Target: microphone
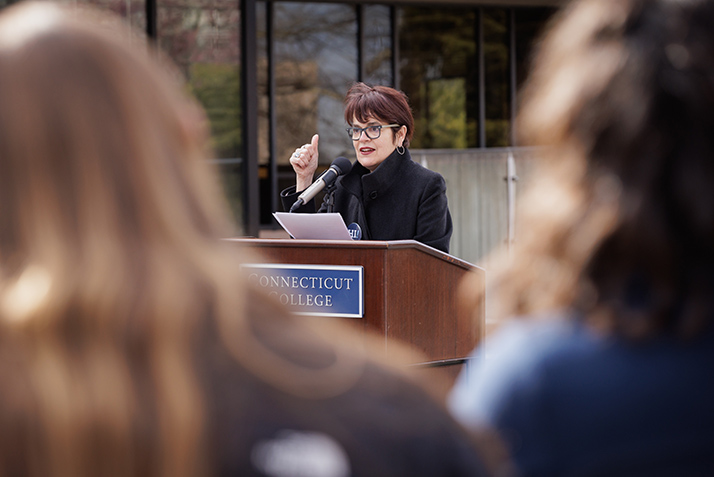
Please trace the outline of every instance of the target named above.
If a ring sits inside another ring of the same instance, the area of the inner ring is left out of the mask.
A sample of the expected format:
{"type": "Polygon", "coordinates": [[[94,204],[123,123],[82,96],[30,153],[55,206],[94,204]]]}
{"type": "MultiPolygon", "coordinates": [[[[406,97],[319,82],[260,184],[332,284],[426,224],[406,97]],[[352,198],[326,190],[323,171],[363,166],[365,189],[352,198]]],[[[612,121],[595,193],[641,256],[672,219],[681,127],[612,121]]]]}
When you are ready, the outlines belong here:
{"type": "Polygon", "coordinates": [[[347,158],[340,156],[334,160],[327,171],[326,171],[313,183],[299,195],[297,200],[291,207],[289,212],[293,212],[301,206],[316,196],[323,188],[331,186],[339,176],[344,174],[351,168],[352,164],[347,158]]]}

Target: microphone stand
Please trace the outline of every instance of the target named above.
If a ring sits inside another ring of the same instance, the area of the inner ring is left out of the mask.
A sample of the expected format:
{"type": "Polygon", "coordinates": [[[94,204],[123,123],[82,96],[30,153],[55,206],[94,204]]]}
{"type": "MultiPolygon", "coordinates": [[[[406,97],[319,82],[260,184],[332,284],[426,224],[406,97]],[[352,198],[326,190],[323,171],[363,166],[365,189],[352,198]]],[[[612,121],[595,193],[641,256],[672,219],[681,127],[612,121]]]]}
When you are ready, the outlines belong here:
{"type": "Polygon", "coordinates": [[[327,210],[328,214],[333,212],[334,204],[334,193],[336,189],[336,184],[334,183],[331,185],[326,189],[325,196],[324,200],[327,206],[327,210]]]}

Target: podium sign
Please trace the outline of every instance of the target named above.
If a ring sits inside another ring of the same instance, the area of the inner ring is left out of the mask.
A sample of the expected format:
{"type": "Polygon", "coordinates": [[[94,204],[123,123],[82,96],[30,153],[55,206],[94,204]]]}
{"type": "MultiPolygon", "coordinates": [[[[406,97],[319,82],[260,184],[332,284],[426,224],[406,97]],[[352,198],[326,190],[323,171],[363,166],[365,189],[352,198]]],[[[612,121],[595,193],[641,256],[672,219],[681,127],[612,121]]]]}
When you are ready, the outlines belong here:
{"type": "Polygon", "coordinates": [[[382,337],[386,356],[390,356],[393,347],[398,355],[400,348],[391,343],[406,343],[422,354],[424,360],[413,364],[433,368],[453,382],[461,367],[483,335],[485,310],[482,303],[478,310],[465,310],[459,307],[458,286],[467,273],[479,279],[471,282],[475,293],[484,293],[486,271],[460,259],[412,240],[398,241],[260,239],[228,239],[239,246],[252,248],[257,264],[246,272],[262,286],[284,303],[304,306],[312,300],[312,305],[323,303],[318,311],[299,310],[302,314],[346,317],[354,329],[382,337]],[[344,310],[336,291],[345,292],[348,285],[350,293],[359,290],[356,299],[348,298],[344,310]],[[328,292],[332,306],[325,312],[328,292]],[[278,273],[285,275],[285,281],[277,277],[278,273]],[[342,315],[332,314],[337,310],[346,314],[342,315]],[[336,285],[342,286],[342,290],[336,290],[336,285]]]}
{"type": "Polygon", "coordinates": [[[282,303],[293,309],[295,314],[315,316],[327,316],[349,318],[362,318],[364,314],[364,283],[362,266],[306,265],[261,263],[257,264],[243,264],[242,268],[247,271],[249,279],[262,288],[268,290],[269,295],[274,296],[282,303]]]}

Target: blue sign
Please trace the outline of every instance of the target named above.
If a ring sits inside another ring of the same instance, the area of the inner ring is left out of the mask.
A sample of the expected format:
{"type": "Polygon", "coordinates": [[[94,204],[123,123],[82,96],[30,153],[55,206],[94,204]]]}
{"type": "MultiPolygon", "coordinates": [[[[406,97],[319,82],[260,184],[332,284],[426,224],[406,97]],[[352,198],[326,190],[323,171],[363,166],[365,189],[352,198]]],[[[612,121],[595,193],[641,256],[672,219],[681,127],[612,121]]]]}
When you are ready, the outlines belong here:
{"type": "Polygon", "coordinates": [[[315,316],[330,316],[354,318],[363,318],[364,289],[363,282],[363,266],[298,265],[290,264],[267,264],[244,264],[240,266],[248,272],[248,278],[282,303],[292,308],[296,314],[315,316]]]}

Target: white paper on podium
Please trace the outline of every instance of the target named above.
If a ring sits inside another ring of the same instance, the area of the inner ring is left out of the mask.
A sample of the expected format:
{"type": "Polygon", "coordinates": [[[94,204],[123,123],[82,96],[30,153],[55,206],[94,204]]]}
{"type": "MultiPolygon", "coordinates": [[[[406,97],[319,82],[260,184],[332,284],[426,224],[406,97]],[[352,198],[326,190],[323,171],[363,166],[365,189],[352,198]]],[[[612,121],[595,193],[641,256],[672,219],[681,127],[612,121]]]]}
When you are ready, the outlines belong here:
{"type": "Polygon", "coordinates": [[[352,239],[340,213],[298,213],[276,212],[273,215],[280,225],[295,239],[332,240],[350,240],[352,239]]]}

